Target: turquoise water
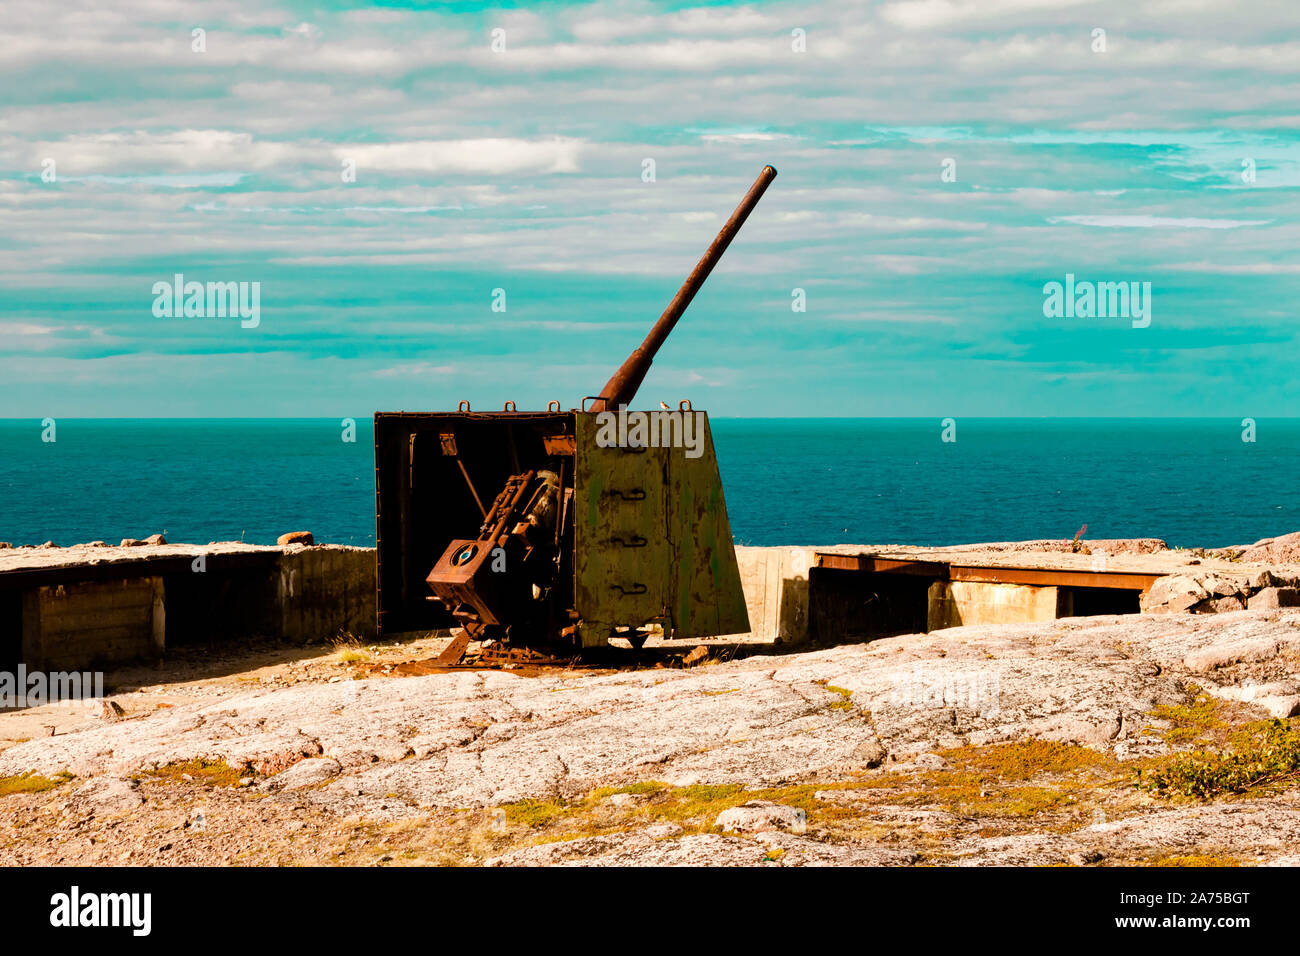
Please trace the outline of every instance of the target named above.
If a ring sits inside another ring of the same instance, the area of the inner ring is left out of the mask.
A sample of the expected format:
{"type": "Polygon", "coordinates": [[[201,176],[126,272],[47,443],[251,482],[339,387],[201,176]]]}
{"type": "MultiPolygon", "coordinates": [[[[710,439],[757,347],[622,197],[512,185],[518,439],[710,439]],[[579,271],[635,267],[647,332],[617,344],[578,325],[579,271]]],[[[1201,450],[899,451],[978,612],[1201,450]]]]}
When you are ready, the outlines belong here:
{"type": "MultiPolygon", "coordinates": [[[[1217,547],[1241,543],[1300,529],[1295,479],[1300,472],[1300,419],[1259,419],[1255,443],[1243,443],[1241,419],[959,419],[955,442],[944,443],[939,419],[717,419],[712,423],[735,541],[742,544],[904,543],[929,545],[1036,538],[1070,538],[1086,522],[1088,537],[1161,536],[1173,545],[1217,547]]],[[[162,532],[172,541],[241,540],[271,544],[282,531],[309,529],[322,541],[373,546],[373,451],[370,421],[358,418],[354,443],[343,442],[339,420],[59,419],[55,443],[44,442],[38,420],[0,420],[0,540],[21,543],[110,541],[162,532]]]]}

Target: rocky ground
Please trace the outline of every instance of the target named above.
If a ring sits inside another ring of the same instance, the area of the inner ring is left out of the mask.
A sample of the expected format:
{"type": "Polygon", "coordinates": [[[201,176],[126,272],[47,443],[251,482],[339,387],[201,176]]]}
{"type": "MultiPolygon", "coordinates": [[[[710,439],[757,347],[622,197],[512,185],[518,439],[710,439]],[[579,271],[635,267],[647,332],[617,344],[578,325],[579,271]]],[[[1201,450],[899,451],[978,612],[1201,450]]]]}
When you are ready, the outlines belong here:
{"type": "Polygon", "coordinates": [[[1242,751],[1250,734],[1300,711],[1300,609],[1285,608],[1080,618],[1030,625],[961,628],[840,647],[704,661],[690,668],[427,673],[445,638],[427,637],[369,648],[259,646],[175,655],[164,666],[108,674],[111,707],[95,714],[57,705],[0,715],[0,861],[21,864],[546,864],[894,865],[1203,863],[1288,864],[1300,862],[1300,794],[1285,771],[1239,793],[1202,798],[1136,787],[1190,750],[1242,751]]]}

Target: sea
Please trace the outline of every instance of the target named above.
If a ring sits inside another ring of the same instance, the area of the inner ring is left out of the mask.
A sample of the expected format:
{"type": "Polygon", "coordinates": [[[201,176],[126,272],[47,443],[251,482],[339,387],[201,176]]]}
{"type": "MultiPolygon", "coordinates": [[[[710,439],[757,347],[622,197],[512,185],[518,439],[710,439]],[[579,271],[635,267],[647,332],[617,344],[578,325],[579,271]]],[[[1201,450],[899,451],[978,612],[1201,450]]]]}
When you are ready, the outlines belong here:
{"type": "MultiPolygon", "coordinates": [[[[1072,538],[1086,524],[1085,538],[1157,537],[1179,547],[1226,547],[1300,530],[1300,419],[838,418],[710,419],[734,540],[740,545],[931,544],[1072,538]]],[[[268,545],[285,531],[310,530],[320,542],[374,546],[373,444],[370,420],[358,417],[352,434],[341,419],[60,419],[0,419],[0,540],[17,545],[51,541],[63,545],[163,533],[170,542],[240,541],[268,545]]]]}

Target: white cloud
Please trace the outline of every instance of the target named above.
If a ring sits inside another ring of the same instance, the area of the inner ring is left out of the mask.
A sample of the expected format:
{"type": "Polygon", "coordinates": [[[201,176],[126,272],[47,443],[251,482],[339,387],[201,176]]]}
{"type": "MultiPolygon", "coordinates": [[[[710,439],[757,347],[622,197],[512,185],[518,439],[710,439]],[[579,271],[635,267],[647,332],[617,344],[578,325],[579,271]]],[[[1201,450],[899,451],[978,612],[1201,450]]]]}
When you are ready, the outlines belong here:
{"type": "Polygon", "coordinates": [[[888,3],[881,10],[881,18],[892,24],[908,29],[927,29],[957,25],[977,20],[983,22],[1009,16],[1020,16],[1036,12],[1055,12],[1068,8],[1088,4],[1090,0],[902,0],[902,2],[888,3]]]}
{"type": "Polygon", "coordinates": [[[1232,275],[1300,275],[1300,264],[1294,263],[1231,263],[1200,261],[1198,262],[1169,264],[1163,267],[1171,271],[1232,275]]]}
{"type": "Polygon", "coordinates": [[[473,139],[441,142],[430,141],[367,145],[335,146],[334,157],[355,159],[359,167],[381,170],[420,170],[445,173],[479,172],[497,175],[521,172],[564,173],[578,171],[581,140],[558,138],[536,141],[502,138],[473,139]]]}
{"type": "Polygon", "coordinates": [[[436,365],[426,362],[411,362],[375,370],[372,375],[381,378],[416,378],[434,375],[450,375],[457,372],[457,368],[452,365],[436,365]]]}
{"type": "MultiPolygon", "coordinates": [[[[525,172],[560,173],[577,172],[583,141],[574,138],[552,137],[542,139],[486,138],[343,144],[308,141],[278,141],[231,129],[189,129],[172,132],[95,133],[25,144],[12,137],[0,154],[11,153],[21,166],[38,170],[46,157],[55,159],[58,171],[69,178],[112,171],[134,181],[148,182],[158,170],[209,170],[237,183],[241,170],[290,171],[327,165],[336,176],[342,159],[351,159],[368,170],[420,171],[443,173],[478,173],[497,175],[525,172]]],[[[189,176],[173,183],[151,180],[158,185],[223,185],[189,176]]]]}
{"type": "Polygon", "coordinates": [[[1273,220],[1246,220],[1166,217],[1149,215],[1078,215],[1074,216],[1050,217],[1048,221],[1054,223],[1064,223],[1101,227],[1129,228],[1216,229],[1229,229],[1270,224],[1273,220]]]}

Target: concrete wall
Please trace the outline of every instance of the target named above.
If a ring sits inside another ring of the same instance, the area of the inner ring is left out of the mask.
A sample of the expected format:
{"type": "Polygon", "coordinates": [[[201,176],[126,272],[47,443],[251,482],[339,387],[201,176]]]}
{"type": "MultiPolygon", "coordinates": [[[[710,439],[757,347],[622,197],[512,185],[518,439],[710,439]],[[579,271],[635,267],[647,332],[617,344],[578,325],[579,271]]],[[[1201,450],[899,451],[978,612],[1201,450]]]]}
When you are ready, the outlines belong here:
{"type": "Polygon", "coordinates": [[[1034,622],[1051,620],[1072,615],[1072,589],[1066,588],[959,581],[931,581],[919,576],[840,571],[814,568],[815,548],[741,547],[735,548],[751,626],[751,633],[726,637],[756,642],[795,643],[808,640],[865,639],[882,635],[940,629],[962,625],[1034,622]]]}
{"type": "Polygon", "coordinates": [[[154,576],[38,587],[23,593],[22,658],[29,668],[45,670],[79,670],[95,664],[161,656],[163,650],[165,629],[165,609],[162,578],[154,576]]]}
{"type": "Polygon", "coordinates": [[[279,637],[289,641],[308,642],[337,637],[342,631],[366,640],[376,635],[376,552],[372,549],[325,549],[304,547],[287,549],[280,560],[278,603],[279,637]]]}
{"type": "MultiPolygon", "coordinates": [[[[264,552],[245,561],[229,554],[211,558],[202,572],[185,570],[158,574],[35,585],[16,591],[21,623],[21,659],[30,669],[73,670],[162,656],[169,638],[173,644],[201,643],[258,636],[300,643],[326,641],[345,633],[368,641],[376,635],[375,550],[333,547],[290,547],[268,559],[264,552]],[[174,606],[169,627],[168,601],[174,606]]],[[[150,569],[149,561],[133,567],[150,569]]]]}
{"type": "Polygon", "coordinates": [[[966,625],[1037,622],[1054,620],[1068,613],[1068,593],[1059,588],[1009,584],[957,581],[935,581],[930,585],[927,624],[930,631],[966,625]]]}
{"type": "Polygon", "coordinates": [[[736,551],[751,629],[750,634],[738,636],[752,641],[773,642],[778,638],[784,643],[794,643],[807,640],[809,633],[809,571],[813,563],[815,548],[755,547],[737,547],[736,551]]]}
{"type": "MultiPolygon", "coordinates": [[[[768,643],[858,637],[977,624],[1043,621],[1069,615],[1069,589],[988,583],[935,581],[925,590],[924,579],[813,569],[815,548],[737,547],[736,553],[752,631],[729,639],[768,643]],[[847,575],[841,587],[832,578],[847,575]]],[[[291,546],[258,567],[210,562],[203,576],[172,573],[175,606],[170,639],[204,641],[257,634],[295,642],[325,641],[345,633],[367,640],[376,634],[376,571],[374,549],[291,546]]],[[[168,633],[164,577],[138,576],[133,578],[30,588],[22,594],[22,658],[31,668],[78,670],[88,665],[160,656],[168,633]]]]}

